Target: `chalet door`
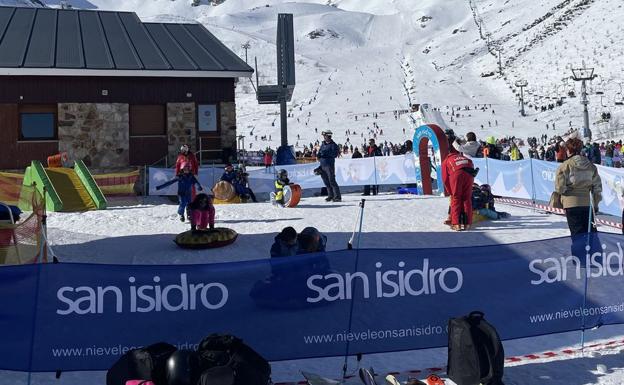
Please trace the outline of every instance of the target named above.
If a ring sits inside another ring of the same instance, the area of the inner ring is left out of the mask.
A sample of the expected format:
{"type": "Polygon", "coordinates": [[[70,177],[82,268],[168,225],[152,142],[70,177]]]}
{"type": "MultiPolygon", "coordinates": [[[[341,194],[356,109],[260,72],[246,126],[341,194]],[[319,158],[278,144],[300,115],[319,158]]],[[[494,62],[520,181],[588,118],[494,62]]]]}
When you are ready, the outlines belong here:
{"type": "Polygon", "coordinates": [[[166,105],[130,105],[129,110],[129,127],[130,131],[129,158],[131,165],[150,165],[161,161],[164,166],[164,159],[168,153],[167,126],[166,105]]]}

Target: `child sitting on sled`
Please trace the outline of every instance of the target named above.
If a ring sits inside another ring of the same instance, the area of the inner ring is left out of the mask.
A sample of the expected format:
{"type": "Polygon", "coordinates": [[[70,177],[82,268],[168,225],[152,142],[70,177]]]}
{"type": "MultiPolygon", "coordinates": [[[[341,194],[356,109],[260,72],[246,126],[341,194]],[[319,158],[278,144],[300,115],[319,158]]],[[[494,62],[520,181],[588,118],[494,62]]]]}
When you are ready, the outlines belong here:
{"type": "Polygon", "coordinates": [[[178,183],[178,195],[179,201],[178,214],[180,217],[180,221],[185,222],[185,211],[187,207],[191,202],[192,198],[192,189],[194,185],[197,185],[199,191],[203,191],[203,188],[191,172],[191,168],[189,163],[184,163],[182,166],[182,171],[174,179],[156,187],[156,190],[160,190],[169,186],[175,183],[178,183]]]}
{"type": "Polygon", "coordinates": [[[287,170],[281,169],[278,174],[277,178],[275,181],[275,202],[283,207],[285,203],[284,200],[284,187],[290,183],[288,176],[287,170]]]}
{"type": "Polygon", "coordinates": [[[479,214],[490,219],[495,220],[508,217],[510,215],[505,212],[500,212],[496,211],[494,204],[495,204],[494,197],[491,191],[491,187],[487,184],[479,186],[478,184],[473,185],[472,201],[473,209],[479,214]]]}
{"type": "Polygon", "coordinates": [[[191,221],[191,230],[204,230],[208,228],[214,229],[215,219],[215,209],[213,205],[213,196],[204,193],[200,193],[195,198],[191,204],[189,205],[191,221]]]}

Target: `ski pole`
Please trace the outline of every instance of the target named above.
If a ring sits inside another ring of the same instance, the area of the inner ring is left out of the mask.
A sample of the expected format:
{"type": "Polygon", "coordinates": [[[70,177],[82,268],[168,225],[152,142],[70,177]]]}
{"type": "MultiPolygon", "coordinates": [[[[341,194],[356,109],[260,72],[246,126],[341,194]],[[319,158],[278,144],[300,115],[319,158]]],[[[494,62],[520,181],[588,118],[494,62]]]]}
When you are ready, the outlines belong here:
{"type": "MultiPolygon", "coordinates": [[[[362,228],[364,208],[366,199],[362,199],[359,205],[360,206],[359,221],[359,227],[358,240],[356,252],[356,257],[355,262],[354,271],[358,271],[359,261],[359,254],[361,234],[362,228]]],[[[346,378],[346,374],[348,367],[349,341],[347,341],[346,345],[344,361],[343,368],[343,383],[346,378]]],[[[351,332],[354,302],[355,301],[352,297],[350,305],[348,331],[351,332]]],[[[352,243],[355,233],[355,227],[354,232],[351,239],[348,244],[349,250],[352,250],[352,243]]],[[[353,281],[351,284],[351,292],[355,291],[355,284],[353,281]]],[[[358,354],[358,366],[361,359],[361,354],[358,354]]],[[[356,220],[356,228],[358,223],[356,220]]]]}
{"type": "MultiPolygon", "coordinates": [[[[588,282],[588,272],[587,259],[585,265],[584,290],[582,319],[581,342],[581,355],[585,354],[584,353],[585,331],[585,311],[587,298],[588,282]]],[[[588,223],[587,236],[585,251],[589,254],[590,246],[590,240],[591,236],[592,224],[593,204],[594,206],[592,190],[594,189],[590,189],[589,198],[590,203],[588,223]]]]}
{"type": "MultiPolygon", "coordinates": [[[[363,198],[359,204],[360,209],[358,213],[358,215],[354,224],[352,235],[349,240],[347,246],[349,251],[353,249],[353,243],[357,229],[358,229],[358,223],[359,225],[359,232],[361,233],[362,224],[362,220],[364,208],[364,204],[365,200],[363,198]]],[[[358,233],[358,249],[359,247],[359,239],[360,235],[358,233]]]]}
{"type": "Polygon", "coordinates": [[[360,241],[362,238],[362,225],[364,222],[364,204],[366,203],[366,199],[362,199],[362,202],[360,202],[360,207],[362,208],[360,216],[360,230],[358,233],[358,251],[360,248],[360,241]]]}

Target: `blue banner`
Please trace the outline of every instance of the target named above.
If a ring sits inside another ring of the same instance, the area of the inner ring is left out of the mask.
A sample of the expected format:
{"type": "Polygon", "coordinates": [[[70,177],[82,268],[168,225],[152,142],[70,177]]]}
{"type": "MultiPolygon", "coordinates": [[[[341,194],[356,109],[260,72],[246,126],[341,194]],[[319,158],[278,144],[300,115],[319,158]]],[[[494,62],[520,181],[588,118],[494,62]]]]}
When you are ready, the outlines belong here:
{"type": "Polygon", "coordinates": [[[585,327],[624,322],[624,258],[621,235],[600,233],[601,246],[587,255],[572,256],[569,237],[517,244],[463,248],[355,250],[268,260],[206,265],[130,266],[74,264],[51,264],[1,267],[0,275],[0,369],[25,371],[84,370],[105,370],[128,349],[160,341],[166,341],[190,349],[209,333],[232,333],[241,337],[270,361],[406,350],[445,346],[447,342],[446,327],[449,318],[462,315],[474,310],[483,310],[504,339],[509,339],[575,330],[585,327]],[[585,307],[585,278],[589,281],[585,307]]]}

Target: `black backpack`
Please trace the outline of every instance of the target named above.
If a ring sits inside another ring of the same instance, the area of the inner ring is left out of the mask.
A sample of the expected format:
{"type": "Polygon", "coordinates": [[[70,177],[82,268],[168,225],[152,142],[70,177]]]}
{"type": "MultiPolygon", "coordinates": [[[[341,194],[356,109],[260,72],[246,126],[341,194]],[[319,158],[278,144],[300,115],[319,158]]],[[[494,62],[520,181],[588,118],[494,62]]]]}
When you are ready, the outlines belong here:
{"type": "Polygon", "coordinates": [[[493,326],[484,319],[484,313],[475,310],[467,316],[450,319],[448,329],[448,356],[447,371],[449,378],[458,385],[504,385],[502,381],[504,366],[504,350],[499,335],[493,326]]]}
{"type": "Polygon", "coordinates": [[[106,385],[125,385],[127,380],[152,380],[156,385],[166,384],[166,364],[168,359],[176,350],[175,346],[161,342],[142,348],[130,350],[120,357],[116,363],[107,371],[106,380],[106,385]]]}
{"type": "Polygon", "coordinates": [[[200,366],[202,373],[198,385],[266,385],[270,383],[271,368],[268,362],[240,339],[231,335],[211,334],[202,340],[197,349],[200,359],[200,366]]]}

